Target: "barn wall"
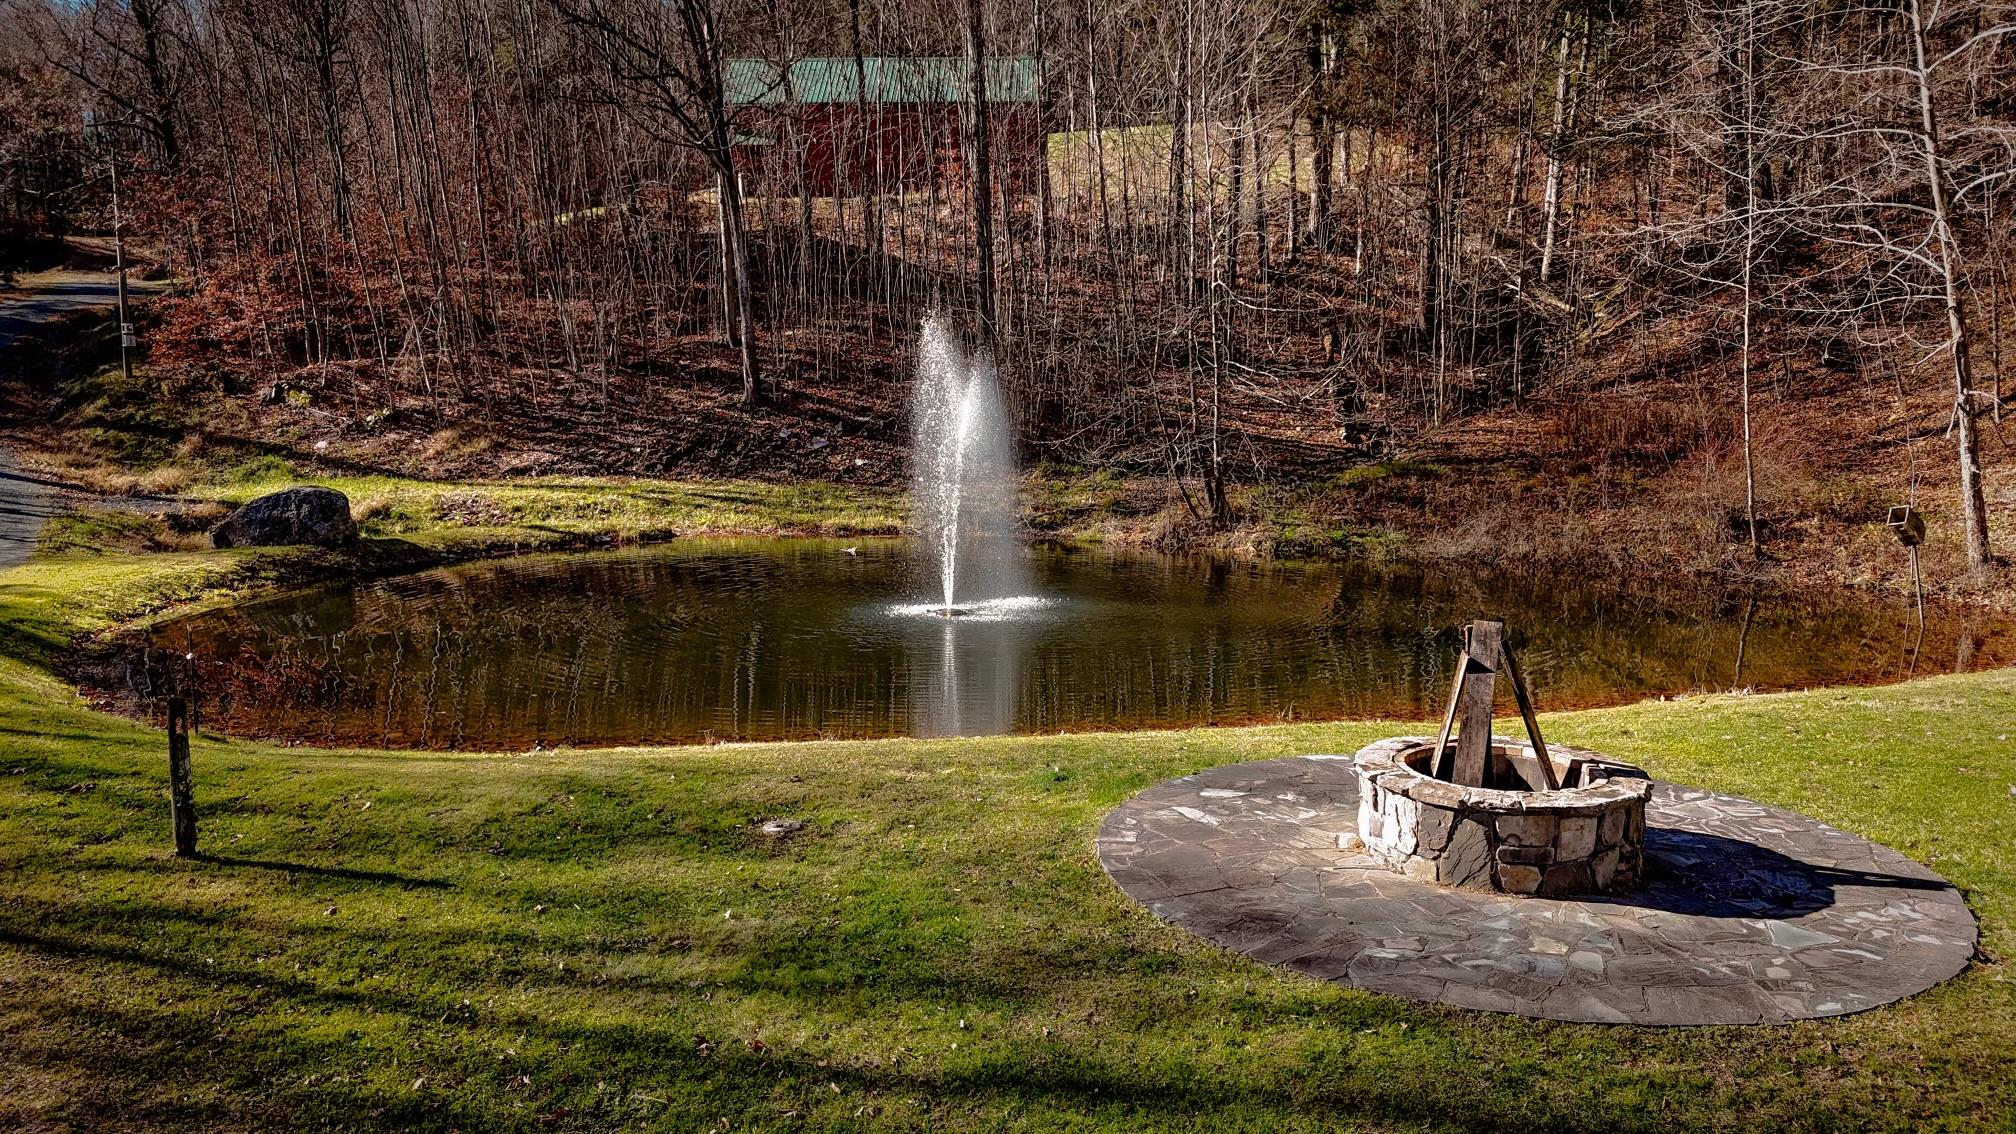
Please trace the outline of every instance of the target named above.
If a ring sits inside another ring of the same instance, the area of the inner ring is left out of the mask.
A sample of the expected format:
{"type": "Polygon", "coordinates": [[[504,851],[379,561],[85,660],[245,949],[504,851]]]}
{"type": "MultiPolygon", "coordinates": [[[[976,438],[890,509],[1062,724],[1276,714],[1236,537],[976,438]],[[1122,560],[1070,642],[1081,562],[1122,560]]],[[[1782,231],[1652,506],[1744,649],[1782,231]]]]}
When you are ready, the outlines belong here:
{"type": "MultiPolygon", "coordinates": [[[[774,144],[736,146],[735,161],[750,185],[774,192],[796,193],[796,178],[791,147],[802,135],[808,188],[816,196],[924,187],[935,180],[941,187],[966,186],[960,108],[956,105],[871,105],[832,104],[801,107],[796,118],[778,110],[746,114],[744,132],[774,139],[774,144]]],[[[1044,137],[1036,107],[1026,104],[998,104],[990,107],[989,124],[995,180],[1013,192],[1033,191],[1040,168],[1044,137]]]]}

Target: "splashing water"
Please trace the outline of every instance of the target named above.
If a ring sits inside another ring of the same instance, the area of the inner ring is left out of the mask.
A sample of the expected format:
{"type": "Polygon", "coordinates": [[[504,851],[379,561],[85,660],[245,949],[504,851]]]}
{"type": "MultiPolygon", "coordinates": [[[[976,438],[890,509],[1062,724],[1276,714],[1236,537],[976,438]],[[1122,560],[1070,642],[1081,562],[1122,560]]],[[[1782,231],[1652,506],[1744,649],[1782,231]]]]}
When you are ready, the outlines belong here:
{"type": "Polygon", "coordinates": [[[984,352],[969,356],[943,321],[934,315],[924,321],[912,404],[914,428],[913,490],[927,575],[937,577],[943,600],[934,612],[948,616],[964,613],[970,606],[1027,594],[1026,569],[1020,539],[1016,473],[1006,415],[991,358],[984,352]]]}

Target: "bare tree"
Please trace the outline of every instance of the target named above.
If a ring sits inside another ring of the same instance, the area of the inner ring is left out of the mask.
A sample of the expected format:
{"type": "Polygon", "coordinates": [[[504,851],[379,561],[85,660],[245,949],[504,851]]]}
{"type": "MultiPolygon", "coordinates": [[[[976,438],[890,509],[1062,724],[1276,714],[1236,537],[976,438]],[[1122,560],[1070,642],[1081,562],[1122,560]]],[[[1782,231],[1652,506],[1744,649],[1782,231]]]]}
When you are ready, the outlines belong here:
{"type": "Polygon", "coordinates": [[[986,0],[966,0],[962,29],[967,73],[964,142],[969,174],[976,257],[975,282],[975,311],[982,341],[991,345],[996,337],[994,194],[988,82],[988,42],[986,0]]]}
{"type": "Polygon", "coordinates": [[[53,5],[27,9],[18,26],[32,38],[43,58],[72,76],[121,119],[147,131],[161,167],[172,170],[182,164],[182,96],[189,64],[184,41],[190,30],[190,14],[179,0],[93,0],[77,5],[53,5]]]}
{"type": "MultiPolygon", "coordinates": [[[[724,27],[730,16],[754,21],[754,14],[730,7],[735,0],[676,0],[664,7],[645,0],[549,0],[561,16],[584,33],[585,46],[606,65],[609,86],[604,93],[660,140],[692,148],[704,156],[716,178],[727,289],[732,296],[735,332],[740,350],[743,404],[755,405],[761,398],[754,297],[742,189],[734,159],[736,112],[731,104],[724,27]]],[[[757,79],[766,89],[783,82],[781,75],[757,79]]]]}
{"type": "Polygon", "coordinates": [[[1993,561],[1982,475],[1978,419],[1989,406],[1972,372],[1976,345],[1966,293],[1970,269],[1987,234],[1967,232],[1959,211],[1972,197],[2003,190],[2016,175],[2016,125],[1976,117],[1958,132],[1947,121],[1969,105],[1969,71],[2005,50],[2016,31],[2016,7],[1990,2],[1899,0],[1897,7],[1859,16],[1872,24],[1856,35],[1838,35],[1835,15],[1823,10],[1801,11],[1791,20],[1798,44],[1787,56],[1798,69],[1806,99],[1771,130],[1780,139],[1822,145],[1837,164],[1833,176],[1767,207],[1789,216],[1838,254],[1832,279],[1868,279],[1862,290],[1840,289],[1837,309],[1854,314],[1878,313],[1912,325],[1926,312],[1939,326],[1925,360],[1943,357],[1953,392],[1951,431],[1956,444],[1962,527],[1968,565],[1979,572],[1993,561]]]}

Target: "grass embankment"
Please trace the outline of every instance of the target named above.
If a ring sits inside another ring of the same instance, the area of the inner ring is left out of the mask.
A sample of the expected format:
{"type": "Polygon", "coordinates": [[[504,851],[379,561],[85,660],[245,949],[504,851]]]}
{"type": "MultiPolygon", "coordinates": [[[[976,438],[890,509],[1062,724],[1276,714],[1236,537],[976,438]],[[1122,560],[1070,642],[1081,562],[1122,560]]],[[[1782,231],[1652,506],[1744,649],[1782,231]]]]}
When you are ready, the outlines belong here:
{"type": "MultiPolygon", "coordinates": [[[[897,533],[906,514],[903,495],[886,490],[823,483],[701,482],[623,478],[532,478],[486,482],[431,481],[390,476],[303,476],[285,462],[270,458],[250,463],[223,477],[181,487],[182,505],[153,512],[84,508],[49,523],[37,546],[41,558],[111,552],[196,550],[208,546],[207,530],[239,503],[300,484],[341,490],[349,499],[362,536],[381,545],[319,556],[326,567],[458,557],[497,552],[552,550],[610,542],[642,542],[692,535],[869,535],[897,533]]],[[[299,551],[262,552],[267,558],[302,558],[299,551]]]]}
{"type": "MultiPolygon", "coordinates": [[[[1847,1019],[1762,1029],[1657,1030],[1559,1025],[1414,1004],[1275,973],[1157,922],[1102,878],[1090,842],[1100,816],[1134,789],[1210,765],[1296,752],[1349,750],[1393,726],[1351,724],[1011,739],[864,742],[482,756],[293,749],[199,737],[195,757],[205,861],[169,856],[161,734],[90,710],[43,668],[68,639],[163,602],[246,584],[283,555],[193,554],[51,558],[0,576],[7,659],[0,667],[0,1127],[38,1129],[1226,1129],[2007,1129],[2016,1112],[2016,983],[1999,960],[1904,1003],[1847,1019]],[[804,833],[773,842],[752,825],[766,816],[804,819],[804,833]]],[[[1642,762],[1664,777],[1722,788],[1816,815],[1930,862],[1967,891],[1995,957],[2016,949],[2016,673],[2000,672],[1868,690],[1663,703],[1549,718],[1548,735],[1642,762]]]]}
{"type": "MultiPolygon", "coordinates": [[[[207,546],[206,532],[237,503],[296,484],[319,484],[345,492],[366,537],[404,540],[455,558],[490,551],[547,550],[601,542],[641,542],[684,534],[893,534],[907,515],[899,461],[856,459],[843,476],[768,468],[763,479],[726,479],[688,466],[686,476],[507,476],[498,437],[449,427],[419,438],[367,428],[329,433],[330,419],[261,424],[255,414],[271,410],[197,384],[184,399],[162,399],[160,390],[174,375],[145,370],[129,382],[118,366],[84,361],[56,385],[50,423],[11,438],[17,455],[50,476],[114,497],[153,497],[88,508],[50,525],[41,542],[45,553],[191,550],[207,546]]],[[[1397,552],[1405,541],[1362,515],[1400,485],[1439,479],[1444,471],[1429,463],[1389,461],[1358,467],[1307,485],[1232,485],[1229,523],[1210,524],[1199,489],[1163,479],[1042,461],[1024,476],[1025,521],[1040,538],[1226,552],[1312,556],[1397,552]]],[[[804,433],[776,424],[778,445],[804,433]]]]}
{"type": "MultiPolygon", "coordinates": [[[[237,505],[260,495],[299,485],[318,485],[344,492],[366,539],[397,541],[451,558],[498,551],[550,550],[607,542],[646,542],[688,535],[883,535],[899,533],[909,512],[905,494],[889,489],[827,482],[689,481],[636,478],[543,477],[478,481],[437,481],[382,475],[312,475],[278,458],[264,457],[196,477],[180,467],[165,480],[122,472],[85,478],[101,489],[146,492],[165,485],[174,495],[136,508],[84,507],[49,524],[38,545],[43,555],[194,550],[208,546],[207,530],[237,505]]],[[[1265,555],[1331,556],[1392,553],[1403,542],[1394,533],[1356,526],[1316,506],[1308,493],[1245,487],[1234,491],[1235,522],[1214,529],[1166,482],[1046,465],[1024,476],[1025,521],[1038,538],[1265,555]]],[[[1387,463],[1335,478],[1333,484],[1356,488],[1396,477],[1436,475],[1433,467],[1387,463]]]]}

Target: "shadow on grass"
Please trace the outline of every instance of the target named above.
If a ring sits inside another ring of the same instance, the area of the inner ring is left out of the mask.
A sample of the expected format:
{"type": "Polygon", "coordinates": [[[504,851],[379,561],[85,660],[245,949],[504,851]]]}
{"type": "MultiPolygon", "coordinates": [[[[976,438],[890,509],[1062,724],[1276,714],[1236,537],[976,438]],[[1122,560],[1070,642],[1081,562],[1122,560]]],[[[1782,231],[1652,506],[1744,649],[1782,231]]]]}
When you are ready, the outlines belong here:
{"type": "MultiPolygon", "coordinates": [[[[40,729],[0,726],[0,735],[18,736],[33,741],[47,742],[52,745],[59,741],[71,741],[95,743],[139,744],[147,734],[140,731],[140,726],[113,718],[118,723],[100,730],[85,731],[80,728],[67,730],[51,728],[40,729]]],[[[38,766],[53,767],[46,761],[38,760],[38,766]]],[[[165,755],[165,738],[161,743],[165,755]]]]}
{"type": "Polygon", "coordinates": [[[0,656],[44,666],[63,649],[68,639],[57,607],[64,597],[49,587],[19,583],[0,583],[0,656]]]}
{"type": "Polygon", "coordinates": [[[386,871],[311,865],[284,861],[241,858],[199,852],[196,861],[220,866],[250,868],[311,875],[319,877],[369,883],[394,885],[405,888],[454,889],[456,885],[445,880],[407,875],[386,871]]]}
{"type": "MultiPolygon", "coordinates": [[[[542,1107],[568,1107],[577,1121],[543,1120],[544,1127],[591,1129],[597,1111],[619,1100],[568,1080],[644,1083],[670,1105],[661,1117],[736,1114],[758,1126],[779,1089],[824,1102],[827,1091],[856,1101],[928,1098],[933,1110],[985,1108],[1036,1119],[1109,1121],[1133,1129],[1268,1129],[1361,1122],[1466,1131],[1666,1130],[1671,1118],[1604,1103],[1572,1111],[1535,1094],[1515,1108],[1482,1061],[1471,1074],[1448,1075],[1444,1090],[1421,1089],[1437,1063],[1493,1038],[1464,1032],[1464,1021],[1371,995],[1351,994],[1330,1023],[1339,1032],[1404,1021],[1418,1029],[1413,1050],[1395,1066],[1391,1050],[1360,1067],[1343,1052],[1328,1056],[1256,1053],[1240,1075],[1201,1057],[1141,1059],[1131,1043],[1108,1045],[1082,1030],[1072,1038],[1012,1034],[974,1042],[970,1058],[850,1061],[742,1041],[732,1016],[671,1012],[639,1022],[616,1003],[606,1023],[583,1011],[529,1013],[470,1008],[464,989],[411,980],[395,990],[332,987],[301,977],[157,953],[134,942],[78,939],[46,930],[0,929],[0,942],[48,956],[137,968],[141,979],[182,981],[246,1005],[280,998],[323,1015],[340,1011],[391,1016],[434,1037],[433,1066],[459,1061],[471,1076],[459,1098],[432,1102],[416,1093],[397,1099],[321,1071],[354,1061],[362,1050],[347,1043],[284,1034],[256,1053],[269,1070],[286,1069],[287,1094],[320,1111],[346,1111],[353,1129],[521,1128],[526,1119],[508,1072],[480,1071],[494,1049],[533,1036],[555,1050],[528,1058],[542,1107]]],[[[155,1011],[101,1004],[91,1012],[96,1032],[134,1043],[189,1024],[155,1011]]],[[[232,1077],[231,1049],[208,1046],[198,1078],[232,1077]]],[[[1110,989],[1047,990],[1040,1001],[1100,1005],[1110,989]]],[[[824,995],[806,995],[803,1019],[850,1008],[824,995]]],[[[1541,1029],[1527,1021],[1496,1028],[1539,1042],[1541,1029]]],[[[272,1114],[278,1125],[293,1125],[287,1111],[272,1114]]],[[[152,1047],[154,1061],[181,1059],[152,1047]]]]}

